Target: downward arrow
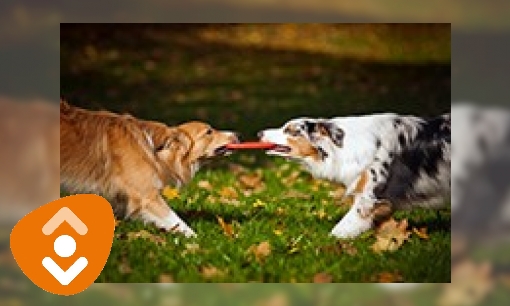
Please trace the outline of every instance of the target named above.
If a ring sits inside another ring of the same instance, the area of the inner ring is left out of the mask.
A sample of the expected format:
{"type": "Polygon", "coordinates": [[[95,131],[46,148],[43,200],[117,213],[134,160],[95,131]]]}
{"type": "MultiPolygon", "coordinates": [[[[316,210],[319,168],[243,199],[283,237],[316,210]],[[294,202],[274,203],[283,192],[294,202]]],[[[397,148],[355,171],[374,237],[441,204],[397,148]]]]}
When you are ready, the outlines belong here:
{"type": "Polygon", "coordinates": [[[67,271],[63,271],[60,266],[55,263],[54,260],[49,257],[45,257],[42,262],[42,264],[61,284],[65,286],[71,283],[84,269],[88,264],[88,260],[84,257],[80,257],[67,271]]]}

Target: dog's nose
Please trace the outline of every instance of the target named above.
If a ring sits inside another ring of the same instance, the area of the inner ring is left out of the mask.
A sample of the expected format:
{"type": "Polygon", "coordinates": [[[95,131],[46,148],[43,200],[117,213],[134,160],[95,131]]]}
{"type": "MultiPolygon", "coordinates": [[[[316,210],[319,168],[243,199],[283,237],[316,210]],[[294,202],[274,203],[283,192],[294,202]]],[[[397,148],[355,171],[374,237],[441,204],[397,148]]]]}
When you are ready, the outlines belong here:
{"type": "Polygon", "coordinates": [[[259,131],[257,134],[257,137],[260,139],[263,137],[264,133],[263,131],[259,131]]]}

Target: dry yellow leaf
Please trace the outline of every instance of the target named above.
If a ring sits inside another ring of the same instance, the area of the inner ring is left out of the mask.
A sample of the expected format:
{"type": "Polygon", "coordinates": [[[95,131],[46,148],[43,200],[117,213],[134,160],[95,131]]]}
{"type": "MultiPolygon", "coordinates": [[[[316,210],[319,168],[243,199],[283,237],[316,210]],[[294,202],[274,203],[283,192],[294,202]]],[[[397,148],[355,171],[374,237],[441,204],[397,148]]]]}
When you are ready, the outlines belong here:
{"type": "Polygon", "coordinates": [[[349,195],[342,198],[337,201],[333,202],[337,205],[343,207],[350,207],[353,205],[354,201],[354,196],[350,195],[349,195]]]}
{"type": "Polygon", "coordinates": [[[281,236],[283,233],[283,231],[279,229],[276,229],[272,232],[277,236],[281,236]]]}
{"type": "Polygon", "coordinates": [[[257,189],[263,187],[262,177],[263,179],[263,177],[261,173],[255,173],[251,174],[243,174],[239,176],[239,183],[240,181],[242,187],[244,188],[251,189],[257,189]]]}
{"type": "Polygon", "coordinates": [[[427,233],[427,228],[423,227],[424,228],[416,229],[418,228],[413,228],[413,231],[419,238],[427,240],[429,239],[429,237],[427,233]]]}
{"type": "Polygon", "coordinates": [[[342,186],[335,188],[334,190],[329,193],[329,196],[333,198],[335,200],[340,200],[344,198],[346,190],[346,188],[342,186]]]}
{"type": "Polygon", "coordinates": [[[315,275],[313,279],[313,283],[331,283],[333,279],[334,278],[330,275],[326,273],[319,273],[315,275]]]}
{"type": "Polygon", "coordinates": [[[288,191],[279,199],[297,199],[310,200],[312,197],[313,196],[309,193],[307,193],[301,192],[293,189],[288,191]]]}
{"type": "Polygon", "coordinates": [[[264,207],[267,205],[259,199],[257,199],[253,204],[254,209],[255,208],[264,207]]]}
{"type": "Polygon", "coordinates": [[[264,241],[259,244],[255,245],[252,245],[248,250],[248,252],[253,254],[258,262],[261,262],[267,257],[271,254],[271,246],[269,242],[268,241],[264,241]]]}
{"type": "Polygon", "coordinates": [[[164,197],[170,200],[174,199],[179,197],[179,191],[176,189],[169,186],[167,186],[163,189],[162,193],[164,197]]]}
{"type": "Polygon", "coordinates": [[[208,279],[212,278],[221,277],[225,275],[225,272],[224,272],[217,268],[213,266],[209,265],[210,266],[205,266],[201,268],[201,273],[204,278],[208,279]]]}
{"type": "Polygon", "coordinates": [[[377,240],[371,247],[374,252],[379,253],[385,251],[394,251],[400,248],[404,242],[408,239],[412,232],[407,231],[408,224],[406,219],[399,222],[391,218],[380,225],[375,234],[377,240]]]}
{"type": "Polygon", "coordinates": [[[295,247],[291,247],[291,248],[288,252],[288,254],[293,254],[299,252],[300,249],[298,247],[294,246],[295,247]]]}
{"type": "Polygon", "coordinates": [[[224,187],[219,191],[219,195],[224,198],[229,199],[236,199],[238,198],[238,194],[236,190],[234,188],[230,187],[224,187]]]}
{"type": "Polygon", "coordinates": [[[353,256],[357,254],[358,252],[357,248],[351,243],[343,242],[339,242],[339,246],[341,249],[343,251],[349,255],[353,256]]]}
{"type": "Polygon", "coordinates": [[[239,206],[243,203],[237,199],[229,199],[223,198],[219,201],[221,204],[225,204],[237,207],[238,206],[239,206]]]}
{"type": "Polygon", "coordinates": [[[234,237],[234,233],[233,230],[232,225],[225,222],[222,217],[216,216],[219,224],[222,229],[224,234],[229,237],[234,237]]]}
{"type": "Polygon", "coordinates": [[[210,182],[205,180],[202,180],[197,183],[197,185],[198,187],[205,190],[212,191],[213,188],[210,182]]]}
{"type": "Polygon", "coordinates": [[[321,209],[314,213],[320,220],[324,219],[327,215],[325,211],[323,211],[325,210],[321,208],[321,209]]]}

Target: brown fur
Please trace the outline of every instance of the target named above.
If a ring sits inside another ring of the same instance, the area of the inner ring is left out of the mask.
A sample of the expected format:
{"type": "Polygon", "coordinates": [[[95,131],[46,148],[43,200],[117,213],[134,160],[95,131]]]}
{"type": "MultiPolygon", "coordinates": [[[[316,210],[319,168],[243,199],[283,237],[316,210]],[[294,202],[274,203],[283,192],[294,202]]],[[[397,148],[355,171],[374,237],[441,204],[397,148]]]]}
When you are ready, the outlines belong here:
{"type": "Polygon", "coordinates": [[[169,127],[159,122],[140,120],[128,115],[121,115],[105,111],[91,111],[75,107],[61,100],[60,107],[60,167],[61,183],[72,192],[91,192],[104,195],[111,201],[117,212],[127,217],[149,216],[151,220],[164,218],[171,210],[160,195],[161,189],[169,183],[178,186],[182,186],[191,180],[203,160],[217,156],[215,149],[238,140],[233,133],[213,130],[209,125],[199,122],[191,122],[175,127],[169,127]]]}
{"type": "Polygon", "coordinates": [[[288,140],[288,144],[291,149],[290,155],[293,156],[302,158],[307,157],[311,157],[316,160],[320,160],[320,156],[319,152],[317,148],[313,147],[309,141],[303,137],[298,136],[300,137],[289,137],[288,140]]]}
{"type": "Polygon", "coordinates": [[[364,173],[363,171],[358,179],[356,186],[354,190],[354,193],[363,193],[368,181],[369,176],[367,172],[365,170],[364,173]]]}

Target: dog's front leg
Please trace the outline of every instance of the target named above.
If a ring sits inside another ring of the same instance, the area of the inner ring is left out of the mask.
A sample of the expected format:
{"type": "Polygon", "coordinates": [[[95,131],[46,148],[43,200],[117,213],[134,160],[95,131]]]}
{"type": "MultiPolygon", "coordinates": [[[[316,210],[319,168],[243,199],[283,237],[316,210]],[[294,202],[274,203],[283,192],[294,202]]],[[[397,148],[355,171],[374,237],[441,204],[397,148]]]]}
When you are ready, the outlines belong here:
{"type": "Polygon", "coordinates": [[[196,233],[175,213],[172,209],[169,209],[169,211],[167,215],[163,218],[164,222],[163,226],[165,230],[169,231],[173,231],[182,233],[187,237],[196,237],[196,233]]]}
{"type": "Polygon", "coordinates": [[[151,223],[155,225],[159,228],[169,232],[176,232],[184,234],[187,237],[195,237],[196,233],[171,209],[161,197],[162,196],[157,196],[156,198],[145,205],[143,209],[139,213],[139,217],[146,223],[151,223]]]}
{"type": "Polygon", "coordinates": [[[372,228],[374,221],[374,214],[370,212],[375,208],[376,200],[360,195],[355,195],[353,205],[347,213],[336,225],[331,232],[331,235],[340,238],[354,238],[360,235],[364,232],[372,228]]]}

